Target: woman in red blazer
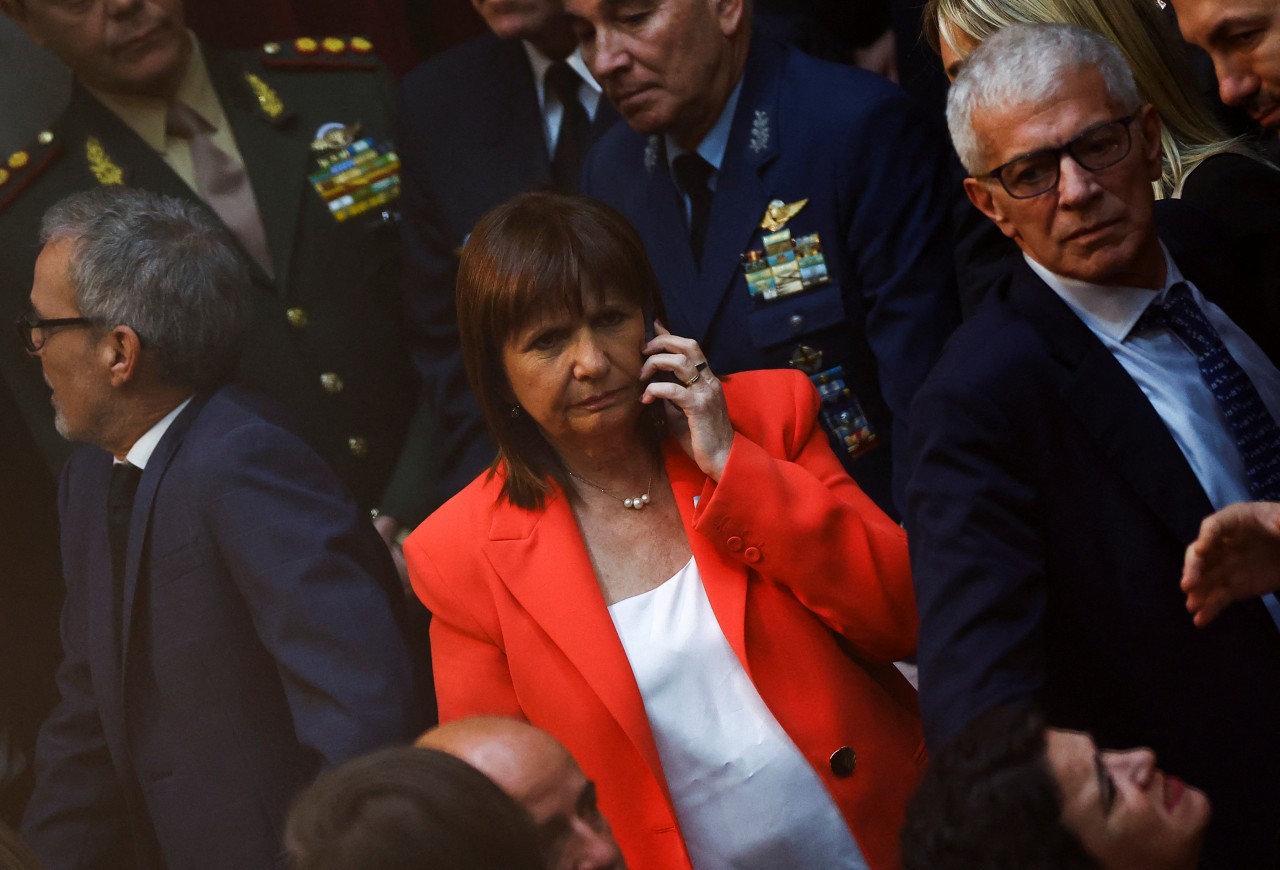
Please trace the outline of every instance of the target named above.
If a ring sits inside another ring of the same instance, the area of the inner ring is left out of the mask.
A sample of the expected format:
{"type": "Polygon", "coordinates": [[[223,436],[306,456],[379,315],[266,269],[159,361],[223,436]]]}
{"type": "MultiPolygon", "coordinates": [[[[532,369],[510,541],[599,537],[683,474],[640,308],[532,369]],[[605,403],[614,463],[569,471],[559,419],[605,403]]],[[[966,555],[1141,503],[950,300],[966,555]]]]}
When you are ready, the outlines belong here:
{"type": "Polygon", "coordinates": [[[632,869],[899,867],[897,839],[905,804],[926,762],[914,692],[891,663],[915,651],[916,619],[904,533],[845,474],[817,420],[820,399],[804,375],[783,371],[742,373],[722,382],[710,371],[696,342],[661,330],[645,335],[657,287],[639,238],[619,214],[592,199],[533,192],[513,199],[481,219],[463,251],[457,296],[464,355],[471,384],[500,448],[494,466],[417,528],[404,547],[414,588],[432,613],[433,660],[441,720],[486,713],[522,717],[562,740],[597,786],[601,806],[632,869]]]}

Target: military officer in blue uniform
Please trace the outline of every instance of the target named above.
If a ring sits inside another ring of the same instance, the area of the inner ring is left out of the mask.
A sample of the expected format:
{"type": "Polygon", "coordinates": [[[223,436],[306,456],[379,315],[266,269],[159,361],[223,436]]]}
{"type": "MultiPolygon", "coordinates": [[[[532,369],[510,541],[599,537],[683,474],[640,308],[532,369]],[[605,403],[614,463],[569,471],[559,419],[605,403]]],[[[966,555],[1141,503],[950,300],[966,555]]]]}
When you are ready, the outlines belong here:
{"type": "Polygon", "coordinates": [[[957,191],[949,182],[946,143],[899,89],[875,74],[824,63],[750,33],[750,0],[673,0],[637,11],[605,0],[567,0],[585,60],[628,125],[619,125],[593,148],[584,171],[582,191],[616,206],[638,227],[658,275],[672,331],[698,339],[716,372],[795,365],[809,373],[824,397],[823,420],[854,478],[886,511],[898,515],[907,474],[901,456],[909,401],[960,319],[948,218],[957,191]]]}

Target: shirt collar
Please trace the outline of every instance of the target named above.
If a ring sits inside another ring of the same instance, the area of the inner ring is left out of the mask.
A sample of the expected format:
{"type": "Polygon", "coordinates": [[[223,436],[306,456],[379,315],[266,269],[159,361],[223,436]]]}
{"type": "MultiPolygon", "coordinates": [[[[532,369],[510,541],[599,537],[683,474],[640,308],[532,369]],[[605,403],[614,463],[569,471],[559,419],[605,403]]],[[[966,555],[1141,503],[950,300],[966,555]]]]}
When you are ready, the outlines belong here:
{"type": "MultiPolygon", "coordinates": [[[[545,112],[546,107],[545,94],[545,77],[548,70],[556,61],[528,41],[522,40],[521,43],[529,60],[533,73],[540,109],[545,112]]],[[[601,94],[601,87],[594,79],[582,58],[579,48],[575,48],[564,60],[596,94],[601,94]]]]}
{"type": "MultiPolygon", "coordinates": [[[[87,89],[157,152],[166,151],[166,126],[168,102],[160,99],[107,92],[92,88],[87,89]]],[[[189,31],[192,50],[188,65],[174,99],[187,105],[195,111],[217,131],[227,122],[210,78],[199,40],[189,31]]]]}
{"type": "Polygon", "coordinates": [[[147,464],[163,436],[175,419],[187,407],[192,397],[188,397],[156,423],[133,444],[127,452],[125,461],[141,469],[145,468],[147,464]]]}
{"type": "Polygon", "coordinates": [[[1024,259],[1036,274],[1067,303],[1092,331],[1106,336],[1117,342],[1124,341],[1140,317],[1155,298],[1164,294],[1171,285],[1185,280],[1165,246],[1160,242],[1166,266],[1165,283],[1159,291],[1136,287],[1099,285],[1055,274],[1023,252],[1024,259]]]}
{"type": "MultiPolygon", "coordinates": [[[[725,105],[716,123],[697,146],[696,152],[718,172],[722,167],[734,116],[742,87],[742,79],[740,78],[725,105]]],[[[686,149],[680,148],[669,135],[665,135],[665,141],[668,165],[672,165],[676,157],[686,152],[686,149]]]]}

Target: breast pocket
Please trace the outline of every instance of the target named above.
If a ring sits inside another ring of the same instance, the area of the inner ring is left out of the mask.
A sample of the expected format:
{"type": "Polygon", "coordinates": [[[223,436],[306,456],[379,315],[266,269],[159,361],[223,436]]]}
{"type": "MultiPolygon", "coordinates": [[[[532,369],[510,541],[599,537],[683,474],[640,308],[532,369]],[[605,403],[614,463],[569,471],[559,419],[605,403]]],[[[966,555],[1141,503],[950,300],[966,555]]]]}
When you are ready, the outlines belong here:
{"type": "Polygon", "coordinates": [[[844,324],[848,320],[840,288],[837,284],[827,284],[801,292],[772,300],[755,301],[748,313],[748,330],[753,346],[761,350],[770,349],[787,342],[794,341],[808,334],[844,324]]]}

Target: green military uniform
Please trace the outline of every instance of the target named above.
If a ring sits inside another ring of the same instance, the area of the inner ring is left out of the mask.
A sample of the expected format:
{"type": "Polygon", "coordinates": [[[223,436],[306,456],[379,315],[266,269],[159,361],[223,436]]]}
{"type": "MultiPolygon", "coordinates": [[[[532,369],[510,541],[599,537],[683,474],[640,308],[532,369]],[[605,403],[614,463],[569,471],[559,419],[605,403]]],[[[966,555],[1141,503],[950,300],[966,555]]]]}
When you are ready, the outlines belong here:
{"type": "MultiPolygon", "coordinates": [[[[401,260],[394,200],[339,221],[308,177],[320,167],[312,145],[319,130],[359,124],[358,136],[382,145],[392,137],[389,80],[366,40],[356,39],[270,43],[257,53],[223,54],[204,49],[208,72],[248,172],[265,231],[274,278],[249,257],[257,317],[240,364],[240,381],[283,402],[296,414],[303,436],[328,460],[364,506],[379,508],[408,524],[418,521],[431,508],[434,417],[419,405],[418,384],[402,341],[399,284],[401,260]]],[[[66,111],[32,146],[0,162],[0,317],[12,321],[26,310],[38,245],[40,217],[50,205],[74,191],[118,183],[200,202],[196,194],[147,143],[78,83],[66,111]]],[[[57,471],[72,447],[54,431],[48,388],[11,329],[0,332],[0,369],[49,466],[57,471]]]]}

